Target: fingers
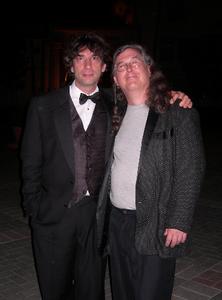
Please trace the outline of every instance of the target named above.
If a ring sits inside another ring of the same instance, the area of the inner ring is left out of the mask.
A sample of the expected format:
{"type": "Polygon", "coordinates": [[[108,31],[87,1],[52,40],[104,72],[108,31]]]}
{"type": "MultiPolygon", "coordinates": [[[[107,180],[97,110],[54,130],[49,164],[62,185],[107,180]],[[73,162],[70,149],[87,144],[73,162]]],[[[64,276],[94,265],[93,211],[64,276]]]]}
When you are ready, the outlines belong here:
{"type": "Polygon", "coordinates": [[[172,104],[177,100],[181,101],[179,102],[179,106],[185,108],[191,108],[193,104],[191,100],[187,95],[182,92],[178,91],[171,91],[171,95],[170,104],[172,104]]]}
{"type": "Polygon", "coordinates": [[[186,95],[182,98],[181,99],[181,100],[179,104],[180,107],[187,108],[191,108],[192,106],[192,102],[190,98],[186,95]]]}
{"type": "Polygon", "coordinates": [[[175,246],[185,242],[187,237],[187,233],[181,231],[176,229],[166,229],[164,235],[165,237],[166,235],[165,246],[167,247],[171,247],[171,248],[175,247],[175,246]]]}

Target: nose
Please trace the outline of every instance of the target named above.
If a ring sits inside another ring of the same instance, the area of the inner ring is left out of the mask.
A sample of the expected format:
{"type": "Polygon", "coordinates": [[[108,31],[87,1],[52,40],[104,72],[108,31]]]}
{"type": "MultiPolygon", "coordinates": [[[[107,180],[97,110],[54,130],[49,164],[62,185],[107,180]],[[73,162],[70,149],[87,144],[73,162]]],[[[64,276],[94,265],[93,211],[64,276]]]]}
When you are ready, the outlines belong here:
{"type": "Polygon", "coordinates": [[[85,67],[91,67],[92,63],[92,60],[89,58],[85,60],[85,67]]]}
{"type": "Polygon", "coordinates": [[[126,69],[127,71],[131,71],[133,69],[132,64],[131,62],[127,63],[126,64],[126,69]]]}

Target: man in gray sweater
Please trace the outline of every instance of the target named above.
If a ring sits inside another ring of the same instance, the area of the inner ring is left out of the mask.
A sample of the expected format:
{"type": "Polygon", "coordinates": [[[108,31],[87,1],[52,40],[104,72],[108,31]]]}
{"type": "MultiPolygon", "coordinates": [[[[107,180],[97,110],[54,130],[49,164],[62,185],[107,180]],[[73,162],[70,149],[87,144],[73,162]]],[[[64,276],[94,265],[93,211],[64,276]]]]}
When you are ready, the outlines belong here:
{"type": "Polygon", "coordinates": [[[163,74],[156,66],[150,55],[139,45],[126,45],[117,49],[114,55],[113,66],[113,74],[115,83],[117,87],[117,99],[123,99],[114,119],[114,143],[99,199],[97,214],[98,242],[101,249],[109,236],[108,241],[110,254],[113,300],[170,300],[173,288],[176,258],[187,254],[189,249],[190,233],[195,205],[199,195],[205,167],[204,153],[198,113],[195,109],[181,109],[177,103],[170,105],[169,87],[163,74]]]}

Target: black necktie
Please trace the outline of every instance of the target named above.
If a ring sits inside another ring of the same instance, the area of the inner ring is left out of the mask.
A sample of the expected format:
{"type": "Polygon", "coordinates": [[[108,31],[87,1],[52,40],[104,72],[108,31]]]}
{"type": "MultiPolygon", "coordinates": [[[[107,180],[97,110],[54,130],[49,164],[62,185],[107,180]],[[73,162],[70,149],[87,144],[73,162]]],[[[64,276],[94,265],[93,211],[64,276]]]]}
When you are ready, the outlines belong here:
{"type": "Polygon", "coordinates": [[[82,105],[89,99],[95,103],[97,102],[98,99],[99,101],[99,92],[97,92],[92,95],[87,95],[83,93],[81,93],[79,99],[79,103],[82,105]]]}

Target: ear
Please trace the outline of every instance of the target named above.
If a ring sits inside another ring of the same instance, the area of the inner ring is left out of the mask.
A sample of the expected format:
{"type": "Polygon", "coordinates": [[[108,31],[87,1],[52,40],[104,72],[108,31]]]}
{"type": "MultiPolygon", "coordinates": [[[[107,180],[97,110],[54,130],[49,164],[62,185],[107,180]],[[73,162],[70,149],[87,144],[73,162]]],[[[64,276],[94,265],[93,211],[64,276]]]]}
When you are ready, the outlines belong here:
{"type": "Polygon", "coordinates": [[[71,69],[70,69],[72,73],[74,73],[74,69],[72,65],[71,69]]]}
{"type": "Polygon", "coordinates": [[[147,70],[150,78],[151,74],[150,66],[147,66],[147,70]]]}
{"type": "Polygon", "coordinates": [[[117,79],[114,75],[113,78],[113,79],[117,87],[118,86],[119,86],[117,79]]]}
{"type": "Polygon", "coordinates": [[[105,63],[102,68],[102,73],[106,71],[106,69],[107,65],[105,63]]]}

